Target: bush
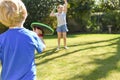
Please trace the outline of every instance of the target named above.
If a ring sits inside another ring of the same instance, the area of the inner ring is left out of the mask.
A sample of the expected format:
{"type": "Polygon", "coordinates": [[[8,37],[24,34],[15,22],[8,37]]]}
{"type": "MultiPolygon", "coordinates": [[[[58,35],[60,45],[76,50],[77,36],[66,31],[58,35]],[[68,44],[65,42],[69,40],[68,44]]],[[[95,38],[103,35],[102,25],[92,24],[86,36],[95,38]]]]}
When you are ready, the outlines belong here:
{"type": "Polygon", "coordinates": [[[8,29],[7,27],[1,24],[0,25],[0,34],[4,32],[8,29]]]}
{"type": "Polygon", "coordinates": [[[120,11],[114,11],[110,10],[110,11],[105,12],[101,14],[100,13],[100,12],[91,16],[91,25],[90,23],[89,28],[90,30],[88,31],[95,32],[100,32],[105,33],[103,32],[108,32],[108,25],[112,25],[112,32],[115,33],[119,32],[120,30],[120,22],[119,24],[120,20],[120,11]]]}

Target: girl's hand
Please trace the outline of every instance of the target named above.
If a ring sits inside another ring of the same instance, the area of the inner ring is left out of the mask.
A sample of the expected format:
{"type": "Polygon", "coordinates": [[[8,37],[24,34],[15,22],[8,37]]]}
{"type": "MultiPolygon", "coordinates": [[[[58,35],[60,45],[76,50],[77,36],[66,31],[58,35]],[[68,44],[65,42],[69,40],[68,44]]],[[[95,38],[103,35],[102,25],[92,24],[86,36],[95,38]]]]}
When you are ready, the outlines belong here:
{"type": "Polygon", "coordinates": [[[67,3],[68,5],[67,0],[64,0],[64,4],[65,2],[64,7],[64,12],[67,13],[67,3]]]}
{"type": "Polygon", "coordinates": [[[64,2],[67,2],[67,0],[64,0],[64,2]]]}

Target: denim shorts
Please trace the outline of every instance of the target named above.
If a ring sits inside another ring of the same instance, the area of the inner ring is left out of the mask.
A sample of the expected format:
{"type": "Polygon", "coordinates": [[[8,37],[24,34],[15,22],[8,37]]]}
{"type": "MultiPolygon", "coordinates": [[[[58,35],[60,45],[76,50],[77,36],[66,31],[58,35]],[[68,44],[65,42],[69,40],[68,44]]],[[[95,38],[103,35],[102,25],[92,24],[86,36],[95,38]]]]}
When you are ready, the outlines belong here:
{"type": "Polygon", "coordinates": [[[59,32],[68,32],[68,30],[67,25],[62,25],[58,27],[57,27],[56,31],[59,32]]]}

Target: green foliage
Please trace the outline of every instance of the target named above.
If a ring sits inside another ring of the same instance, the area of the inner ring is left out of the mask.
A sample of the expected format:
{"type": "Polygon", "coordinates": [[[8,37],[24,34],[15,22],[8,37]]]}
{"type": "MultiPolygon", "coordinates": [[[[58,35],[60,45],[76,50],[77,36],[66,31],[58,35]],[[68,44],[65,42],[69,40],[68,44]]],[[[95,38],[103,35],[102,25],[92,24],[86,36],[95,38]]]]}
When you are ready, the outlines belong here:
{"type": "MultiPolygon", "coordinates": [[[[67,17],[69,32],[106,32],[108,30],[107,25],[111,24],[113,25],[112,30],[115,31],[115,32],[120,30],[120,23],[119,25],[120,20],[119,16],[120,16],[119,12],[115,11],[119,9],[120,5],[120,0],[99,0],[100,4],[99,2],[96,6],[95,3],[96,0],[68,0],[69,5],[68,6],[68,10],[67,17]],[[98,14],[92,15],[94,13],[101,13],[103,14],[98,14]]],[[[58,5],[59,4],[63,4],[63,0],[24,0],[24,2],[27,8],[28,12],[28,17],[26,21],[25,26],[26,28],[30,29],[30,24],[33,22],[39,22],[47,24],[55,28],[57,21],[56,23],[56,18],[50,18],[49,15],[54,6],[58,5]]]]}
{"type": "Polygon", "coordinates": [[[4,32],[8,29],[7,27],[0,23],[0,34],[4,32]]]}
{"type": "MultiPolygon", "coordinates": [[[[26,21],[25,26],[26,27],[30,29],[30,27],[29,27],[32,22],[39,22],[47,24],[53,27],[57,26],[56,25],[56,19],[54,18],[49,18],[49,15],[54,6],[59,4],[63,4],[63,0],[25,0],[24,2],[27,8],[28,12],[28,17],[26,21]]],[[[77,23],[81,23],[78,25],[80,25],[81,31],[85,31],[86,29],[86,27],[84,27],[88,24],[88,20],[90,20],[90,14],[92,9],[93,3],[94,5],[94,0],[83,0],[85,1],[81,0],[68,0],[68,2],[70,6],[68,10],[68,19],[71,18],[73,18],[77,23]]],[[[68,21],[68,25],[72,25],[69,23],[68,21]]],[[[71,32],[71,27],[70,30],[71,32]]]]}
{"type": "Polygon", "coordinates": [[[120,11],[118,10],[112,10],[110,11],[109,9],[109,11],[102,13],[104,12],[101,13],[99,12],[95,14],[95,12],[91,17],[91,25],[89,25],[89,31],[92,32],[108,32],[108,25],[112,25],[112,32],[115,33],[119,32],[120,30],[120,11]]]}
{"type": "Polygon", "coordinates": [[[112,25],[113,28],[111,29],[115,32],[118,32],[120,29],[120,11],[110,11],[106,12],[106,13],[103,18],[102,21],[103,25],[107,26],[108,25],[112,25]]]}
{"type": "Polygon", "coordinates": [[[120,14],[119,15],[120,11],[118,10],[119,8],[119,2],[120,4],[119,0],[114,0],[116,1],[110,0],[105,0],[107,1],[101,0],[98,2],[100,3],[96,3],[98,4],[94,6],[92,12],[94,15],[92,15],[91,20],[91,25],[90,23],[89,28],[90,30],[88,31],[97,32],[108,32],[108,27],[106,26],[111,25],[112,25],[112,31],[114,32],[118,32],[120,29],[120,22],[119,24],[120,20],[120,16],[119,18],[120,14]]]}
{"type": "Polygon", "coordinates": [[[105,3],[105,7],[107,7],[107,9],[111,10],[115,10],[119,8],[119,0],[107,0],[105,3]]]}
{"type": "MultiPolygon", "coordinates": [[[[97,0],[68,0],[68,7],[67,20],[68,24],[69,32],[106,32],[108,30],[107,25],[111,25],[110,24],[113,26],[112,29],[115,33],[116,32],[120,31],[120,10],[119,12],[120,4],[120,0],[99,0],[99,3],[95,4],[95,1],[97,0]]],[[[49,15],[53,8],[59,4],[63,4],[64,0],[23,0],[27,8],[28,14],[28,16],[24,25],[26,28],[31,29],[30,25],[31,25],[32,22],[40,22],[48,25],[52,27],[52,28],[56,28],[57,22],[56,23],[56,18],[49,17],[49,15]]],[[[0,28],[1,32],[5,32],[3,31],[7,30],[2,28],[6,28],[1,26],[0,28]]]]}
{"type": "Polygon", "coordinates": [[[47,24],[53,26],[54,25],[53,22],[56,21],[52,18],[49,18],[49,15],[54,6],[61,2],[60,0],[59,1],[59,2],[56,0],[25,0],[22,2],[24,2],[27,8],[28,14],[27,21],[26,19],[25,28],[26,26],[29,30],[30,28],[30,24],[33,22],[39,22],[47,24]]]}
{"type": "Polygon", "coordinates": [[[105,12],[109,10],[114,10],[119,9],[119,4],[120,4],[119,0],[100,0],[99,2],[101,3],[96,3],[98,4],[94,6],[95,13],[96,12],[102,12],[100,11],[105,12]]]}
{"type": "MultiPolygon", "coordinates": [[[[83,0],[85,1],[81,0],[79,0],[73,1],[75,0],[71,0],[69,1],[70,7],[68,10],[68,18],[73,18],[78,24],[76,25],[80,25],[79,28],[80,26],[80,30],[77,31],[84,32],[86,31],[86,26],[88,25],[90,18],[91,14],[90,16],[94,2],[94,0],[83,0]]],[[[72,24],[68,22],[70,27],[72,24]]]]}

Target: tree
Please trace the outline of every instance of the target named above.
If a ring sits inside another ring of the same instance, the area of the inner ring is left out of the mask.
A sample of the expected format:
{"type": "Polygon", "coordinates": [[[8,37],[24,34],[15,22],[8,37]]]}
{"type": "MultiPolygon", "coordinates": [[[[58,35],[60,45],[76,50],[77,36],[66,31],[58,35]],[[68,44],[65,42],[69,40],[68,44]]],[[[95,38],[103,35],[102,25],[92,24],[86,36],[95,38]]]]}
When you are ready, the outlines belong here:
{"type": "MultiPolygon", "coordinates": [[[[88,29],[90,29],[94,30],[95,28],[95,31],[98,25],[100,27],[102,23],[102,26],[104,26],[100,28],[102,28],[106,25],[108,24],[105,24],[111,22],[111,20],[119,20],[118,17],[119,13],[118,13],[119,11],[114,13],[114,15],[113,13],[114,11],[119,9],[120,7],[120,0],[99,0],[100,3],[96,5],[95,6],[95,1],[97,0],[68,0],[69,5],[68,6],[67,21],[68,19],[68,27],[71,33],[72,32],[77,32],[75,31],[81,32],[85,32],[92,31],[88,29]],[[103,15],[95,15],[96,17],[95,21],[91,21],[94,20],[90,17],[94,15],[91,14],[96,12],[100,13],[98,12],[105,14],[103,15]],[[116,13],[116,19],[113,19],[113,17],[109,17],[110,16],[106,14],[108,13],[112,13],[109,15],[113,15],[114,16],[116,13]],[[110,21],[105,23],[101,21],[110,21]],[[102,22],[100,23],[97,22],[102,22]]],[[[25,25],[26,28],[31,29],[30,26],[31,23],[34,22],[41,22],[49,25],[53,27],[56,26],[56,19],[54,18],[50,18],[49,15],[54,6],[59,4],[63,4],[63,0],[24,0],[24,2],[26,6],[28,11],[28,15],[25,25]]],[[[118,23],[117,28],[119,28],[119,24],[118,23]]],[[[119,23],[119,21],[116,22],[119,23]]],[[[115,22],[114,24],[116,24],[115,22]]]]}
{"type": "Polygon", "coordinates": [[[68,21],[68,22],[70,26],[74,26],[74,29],[73,27],[69,27],[72,29],[71,30],[75,29],[79,32],[86,32],[87,28],[86,30],[87,26],[88,24],[89,26],[90,18],[91,14],[94,3],[94,0],[69,0],[70,7],[68,11],[68,18],[74,20],[75,23],[76,21],[76,26],[71,24],[72,21],[68,21]]]}
{"type": "Polygon", "coordinates": [[[55,18],[49,18],[49,15],[55,5],[58,5],[56,4],[63,2],[60,0],[26,0],[22,1],[24,2],[27,8],[28,14],[28,15],[27,19],[25,23],[25,27],[28,27],[26,28],[31,29],[30,26],[31,23],[34,22],[39,22],[47,24],[53,26],[54,24],[53,25],[54,19],[55,18]]]}
{"type": "MultiPolygon", "coordinates": [[[[25,26],[26,27],[30,29],[30,27],[29,27],[31,23],[37,21],[37,22],[41,22],[49,25],[54,26],[56,25],[55,18],[49,18],[49,15],[54,6],[59,4],[63,4],[63,0],[26,0],[24,1],[26,6],[27,6],[28,13],[28,17],[26,21],[25,26]]],[[[78,22],[80,26],[79,27],[75,27],[77,28],[75,29],[80,28],[79,30],[84,31],[85,31],[86,25],[87,25],[89,21],[88,21],[90,18],[90,14],[92,9],[93,3],[94,5],[94,0],[83,0],[85,1],[81,0],[68,0],[69,5],[70,5],[67,16],[67,20],[74,19],[77,24],[78,22]]],[[[73,26],[68,26],[70,27],[70,31],[72,30],[71,27],[73,26]]],[[[68,21],[68,25],[70,24],[69,21],[68,21]]]]}
{"type": "Polygon", "coordinates": [[[102,30],[103,31],[105,31],[109,28],[106,26],[111,25],[112,25],[112,31],[113,29],[116,33],[118,29],[119,31],[120,29],[120,22],[119,24],[120,20],[120,19],[119,15],[120,17],[119,12],[120,14],[119,7],[119,0],[113,0],[115,1],[111,0],[100,0],[100,3],[95,6],[94,9],[95,14],[97,11],[98,15],[97,14],[96,19],[98,16],[99,20],[99,23],[98,23],[94,21],[98,27],[99,26],[102,30]],[[99,15],[99,13],[102,13],[102,15],[99,15]],[[101,24],[102,24],[102,26],[98,25],[101,24]]]}
{"type": "Polygon", "coordinates": [[[104,12],[110,10],[118,10],[119,8],[119,0],[99,0],[99,4],[98,2],[95,7],[95,13],[96,11],[99,12],[104,12]]]}

